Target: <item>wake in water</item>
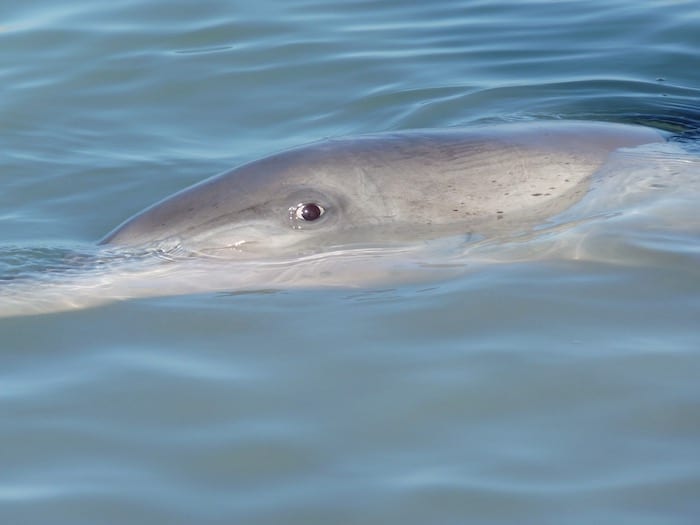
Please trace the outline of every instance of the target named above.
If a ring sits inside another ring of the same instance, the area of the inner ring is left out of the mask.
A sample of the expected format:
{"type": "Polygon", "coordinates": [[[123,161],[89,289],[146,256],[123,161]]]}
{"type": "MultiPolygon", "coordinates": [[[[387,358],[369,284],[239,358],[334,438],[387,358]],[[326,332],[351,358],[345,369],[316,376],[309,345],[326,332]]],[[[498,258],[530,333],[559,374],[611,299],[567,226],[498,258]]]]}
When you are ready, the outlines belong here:
{"type": "Polygon", "coordinates": [[[592,260],[619,265],[662,264],[670,258],[688,258],[695,264],[700,261],[700,156],[681,144],[666,143],[621,150],[610,159],[592,180],[589,192],[579,203],[534,229],[481,239],[458,235],[405,243],[338,245],[318,253],[274,258],[220,258],[188,252],[180,248],[135,250],[125,248],[86,246],[67,248],[0,247],[0,316],[30,315],[84,308],[126,299],[214,292],[236,292],[290,288],[381,287],[423,281],[438,281],[486,269],[489,265],[558,260],[592,260]]]}

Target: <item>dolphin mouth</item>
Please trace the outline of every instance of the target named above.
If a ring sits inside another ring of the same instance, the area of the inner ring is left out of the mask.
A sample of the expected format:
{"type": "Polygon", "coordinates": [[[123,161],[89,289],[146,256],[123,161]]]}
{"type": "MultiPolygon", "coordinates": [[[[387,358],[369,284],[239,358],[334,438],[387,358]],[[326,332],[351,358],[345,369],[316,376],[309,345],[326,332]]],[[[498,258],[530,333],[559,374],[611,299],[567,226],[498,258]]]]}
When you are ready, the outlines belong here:
{"type": "Polygon", "coordinates": [[[210,247],[191,250],[191,253],[214,259],[239,259],[247,256],[254,257],[259,257],[260,251],[255,249],[261,246],[260,241],[245,240],[241,240],[230,244],[214,247],[210,247]]]}

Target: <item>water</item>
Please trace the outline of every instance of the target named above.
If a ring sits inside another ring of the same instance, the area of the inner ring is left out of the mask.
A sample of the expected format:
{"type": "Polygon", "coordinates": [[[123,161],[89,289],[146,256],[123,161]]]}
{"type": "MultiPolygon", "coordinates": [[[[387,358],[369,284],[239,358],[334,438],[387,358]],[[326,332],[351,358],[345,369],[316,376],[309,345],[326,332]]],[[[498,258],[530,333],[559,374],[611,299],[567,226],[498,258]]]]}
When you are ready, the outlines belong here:
{"type": "MultiPolygon", "coordinates": [[[[0,518],[6,523],[603,523],[668,524],[695,523],[700,512],[699,332],[700,306],[697,194],[680,188],[671,195],[571,231],[567,256],[479,266],[459,277],[406,285],[342,291],[286,290],[143,299],[61,314],[0,319],[0,518]]],[[[570,118],[652,123],[679,132],[698,125],[700,9],[694,1],[587,2],[390,2],[124,2],[108,6],[84,1],[0,5],[0,186],[0,250],[28,265],[52,264],[59,253],[84,250],[127,216],[188,184],[242,162],[325,136],[525,119],[570,118]]],[[[542,238],[531,249],[549,249],[542,238]]]]}

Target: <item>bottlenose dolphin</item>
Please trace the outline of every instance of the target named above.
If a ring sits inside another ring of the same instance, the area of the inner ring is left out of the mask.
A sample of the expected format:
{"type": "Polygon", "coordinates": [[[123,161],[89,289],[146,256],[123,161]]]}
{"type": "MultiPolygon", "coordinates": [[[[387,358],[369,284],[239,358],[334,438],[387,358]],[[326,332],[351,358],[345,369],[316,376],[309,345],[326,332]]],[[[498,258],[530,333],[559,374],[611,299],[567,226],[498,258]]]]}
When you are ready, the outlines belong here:
{"type": "Polygon", "coordinates": [[[190,187],[150,207],[108,234],[101,244],[179,246],[190,252],[233,257],[248,253],[269,255],[323,250],[350,242],[388,242],[462,232],[481,235],[531,227],[568,208],[585,194],[588,181],[615,149],[666,140],[654,129],[629,125],[589,122],[555,121],[504,124],[463,129],[398,132],[328,140],[287,151],[242,166],[190,187]]]}
{"type": "Polygon", "coordinates": [[[425,258],[425,245],[432,251],[436,239],[497,239],[532,230],[583,199],[591,181],[617,149],[667,141],[666,135],[655,129],[632,125],[577,121],[549,121],[495,124],[456,129],[395,132],[326,140],[263,158],[201,182],[147,208],[106,235],[76,271],[51,273],[34,280],[10,279],[0,286],[0,316],[39,313],[85,307],[120,299],[215,291],[230,292],[301,286],[372,286],[429,268],[464,267],[464,260],[445,265],[439,254],[425,258]]]}

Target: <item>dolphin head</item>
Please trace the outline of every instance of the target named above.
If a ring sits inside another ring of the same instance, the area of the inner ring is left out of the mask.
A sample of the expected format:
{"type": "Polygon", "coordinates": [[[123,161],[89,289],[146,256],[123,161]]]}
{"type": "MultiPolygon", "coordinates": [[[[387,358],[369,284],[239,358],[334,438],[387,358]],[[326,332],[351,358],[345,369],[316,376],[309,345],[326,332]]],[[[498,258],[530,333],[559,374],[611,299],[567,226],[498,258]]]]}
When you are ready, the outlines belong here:
{"type": "Polygon", "coordinates": [[[556,121],[491,125],[467,129],[427,130],[370,135],[325,141],[286,151],[242,166],[192,186],[156,204],[123,223],[104,238],[102,244],[142,246],[180,246],[189,252],[223,256],[291,254],[307,253],[355,243],[384,243],[449,234],[474,234],[485,235],[531,227],[568,208],[585,194],[589,179],[616,149],[665,140],[661,133],[648,128],[618,124],[556,121]]]}
{"type": "Polygon", "coordinates": [[[291,150],[247,164],[183,190],[146,209],[121,225],[105,237],[100,243],[106,244],[147,246],[156,243],[160,246],[180,246],[191,252],[222,256],[267,253],[288,253],[312,247],[339,243],[341,238],[370,225],[380,225],[389,221],[386,203],[376,197],[379,190],[363,170],[353,166],[354,144],[329,141],[308,147],[291,150]]]}

